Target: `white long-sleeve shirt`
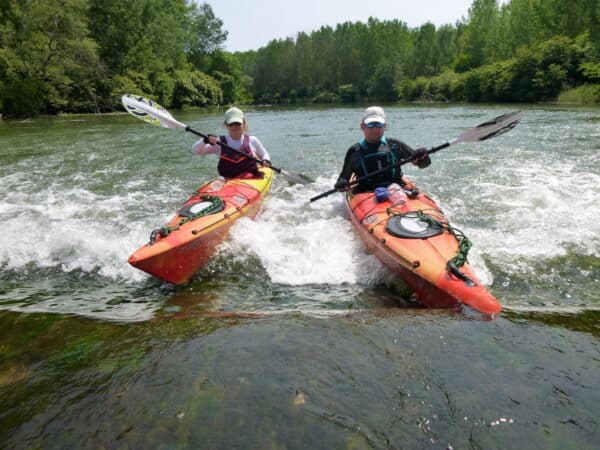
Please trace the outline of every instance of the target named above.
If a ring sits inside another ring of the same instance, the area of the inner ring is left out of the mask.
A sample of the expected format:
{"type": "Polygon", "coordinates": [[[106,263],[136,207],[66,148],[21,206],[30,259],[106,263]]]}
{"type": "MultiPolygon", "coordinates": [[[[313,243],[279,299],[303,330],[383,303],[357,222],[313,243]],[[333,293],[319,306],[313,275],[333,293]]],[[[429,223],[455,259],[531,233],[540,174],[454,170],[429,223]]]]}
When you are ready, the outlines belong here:
{"type": "MultiPolygon", "coordinates": [[[[220,157],[221,151],[221,145],[213,145],[205,143],[204,140],[199,140],[193,144],[191,151],[195,154],[215,154],[220,157]]],[[[249,136],[249,142],[250,148],[254,156],[262,160],[270,160],[270,156],[258,138],[254,136],[249,136]]],[[[236,150],[239,150],[243,142],[243,136],[238,140],[234,140],[228,135],[226,135],[226,144],[236,150]]]]}

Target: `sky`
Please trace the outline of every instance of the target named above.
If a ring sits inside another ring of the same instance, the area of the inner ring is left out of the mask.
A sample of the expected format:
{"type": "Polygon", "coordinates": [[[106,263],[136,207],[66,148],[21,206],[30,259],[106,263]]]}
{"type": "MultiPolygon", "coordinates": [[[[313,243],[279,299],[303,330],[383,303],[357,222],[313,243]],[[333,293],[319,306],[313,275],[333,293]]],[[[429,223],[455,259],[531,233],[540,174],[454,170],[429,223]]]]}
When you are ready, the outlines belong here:
{"type": "Polygon", "coordinates": [[[435,25],[452,24],[468,15],[468,10],[473,0],[347,0],[196,0],[200,3],[207,3],[211,6],[216,17],[223,21],[223,30],[228,32],[228,38],[224,45],[225,50],[232,52],[238,51],[255,50],[265,46],[273,39],[295,38],[298,32],[302,31],[308,33],[317,30],[322,26],[328,25],[334,28],[338,23],[349,22],[366,22],[370,16],[383,21],[397,19],[406,23],[410,27],[417,27],[429,21],[435,25]]]}

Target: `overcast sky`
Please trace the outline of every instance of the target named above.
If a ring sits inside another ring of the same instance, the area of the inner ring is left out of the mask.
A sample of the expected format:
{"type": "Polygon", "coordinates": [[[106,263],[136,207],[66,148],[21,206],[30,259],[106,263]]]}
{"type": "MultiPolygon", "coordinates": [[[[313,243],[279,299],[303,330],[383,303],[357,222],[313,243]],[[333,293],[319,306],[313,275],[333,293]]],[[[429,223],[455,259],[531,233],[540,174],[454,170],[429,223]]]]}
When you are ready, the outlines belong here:
{"type": "Polygon", "coordinates": [[[369,1],[345,0],[196,0],[200,3],[208,3],[217,17],[223,21],[223,29],[228,32],[228,38],[225,44],[225,51],[236,51],[255,50],[266,45],[270,40],[296,36],[301,31],[309,33],[325,25],[333,26],[348,21],[354,22],[358,21],[366,22],[370,16],[382,20],[398,19],[407,23],[409,27],[417,27],[429,21],[437,26],[448,23],[453,24],[463,17],[467,17],[472,0],[375,0],[369,1]]]}

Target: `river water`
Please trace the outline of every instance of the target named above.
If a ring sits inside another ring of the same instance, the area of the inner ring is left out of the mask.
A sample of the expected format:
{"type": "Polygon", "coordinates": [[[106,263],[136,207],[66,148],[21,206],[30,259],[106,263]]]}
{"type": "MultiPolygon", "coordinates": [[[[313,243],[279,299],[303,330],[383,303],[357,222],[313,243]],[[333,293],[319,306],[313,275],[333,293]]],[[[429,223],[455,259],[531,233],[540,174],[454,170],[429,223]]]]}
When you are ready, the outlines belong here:
{"type": "MultiPolygon", "coordinates": [[[[435,154],[427,170],[405,165],[405,173],[440,203],[450,220],[475,243],[468,257],[477,274],[504,306],[500,316],[488,322],[466,312],[422,309],[412,304],[407,288],[368,254],[351,228],[338,193],[310,204],[308,199],[333,187],[347,148],[359,138],[360,108],[257,108],[246,111],[251,129],[269,150],[274,166],[313,177],[309,186],[290,185],[279,175],[257,220],[241,219],[214,259],[187,285],[174,288],[127,265],[128,254],[147,241],[151,230],[163,225],[201,182],[215,175],[216,158],[191,155],[192,134],[147,125],[127,115],[69,116],[0,123],[0,441],[1,448],[225,448],[596,448],[600,438],[599,325],[600,305],[600,110],[543,106],[388,106],[389,135],[413,145],[430,147],[451,140],[464,130],[513,109],[523,109],[523,121],[513,131],[485,142],[458,144],[435,154]]],[[[204,133],[221,133],[222,112],[173,112],[177,119],[204,133]]]]}

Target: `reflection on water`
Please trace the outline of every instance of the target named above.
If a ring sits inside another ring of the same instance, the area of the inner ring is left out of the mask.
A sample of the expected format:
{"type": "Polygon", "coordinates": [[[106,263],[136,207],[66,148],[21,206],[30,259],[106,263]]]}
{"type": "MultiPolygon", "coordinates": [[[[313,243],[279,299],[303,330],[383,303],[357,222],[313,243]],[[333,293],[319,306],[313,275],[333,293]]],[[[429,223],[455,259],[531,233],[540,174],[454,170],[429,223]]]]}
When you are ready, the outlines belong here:
{"type": "MultiPolygon", "coordinates": [[[[592,449],[597,441],[597,370],[598,348],[595,336],[561,327],[544,327],[524,316],[487,322],[458,320],[454,314],[442,311],[386,308],[383,313],[363,311],[325,319],[289,314],[271,316],[219,315],[186,317],[135,324],[114,324],[58,315],[0,314],[3,354],[0,366],[0,397],[3,407],[0,424],[0,441],[4,448],[130,448],[399,448],[403,447],[464,448],[532,448],[537,443],[549,440],[557,447],[592,449]],[[24,335],[15,332],[22,328],[30,331],[24,335]]],[[[598,323],[598,313],[587,313],[586,323],[598,323]]],[[[175,297],[174,301],[184,306],[192,297],[175,297]]],[[[195,298],[194,305],[210,300],[195,298]]]]}

